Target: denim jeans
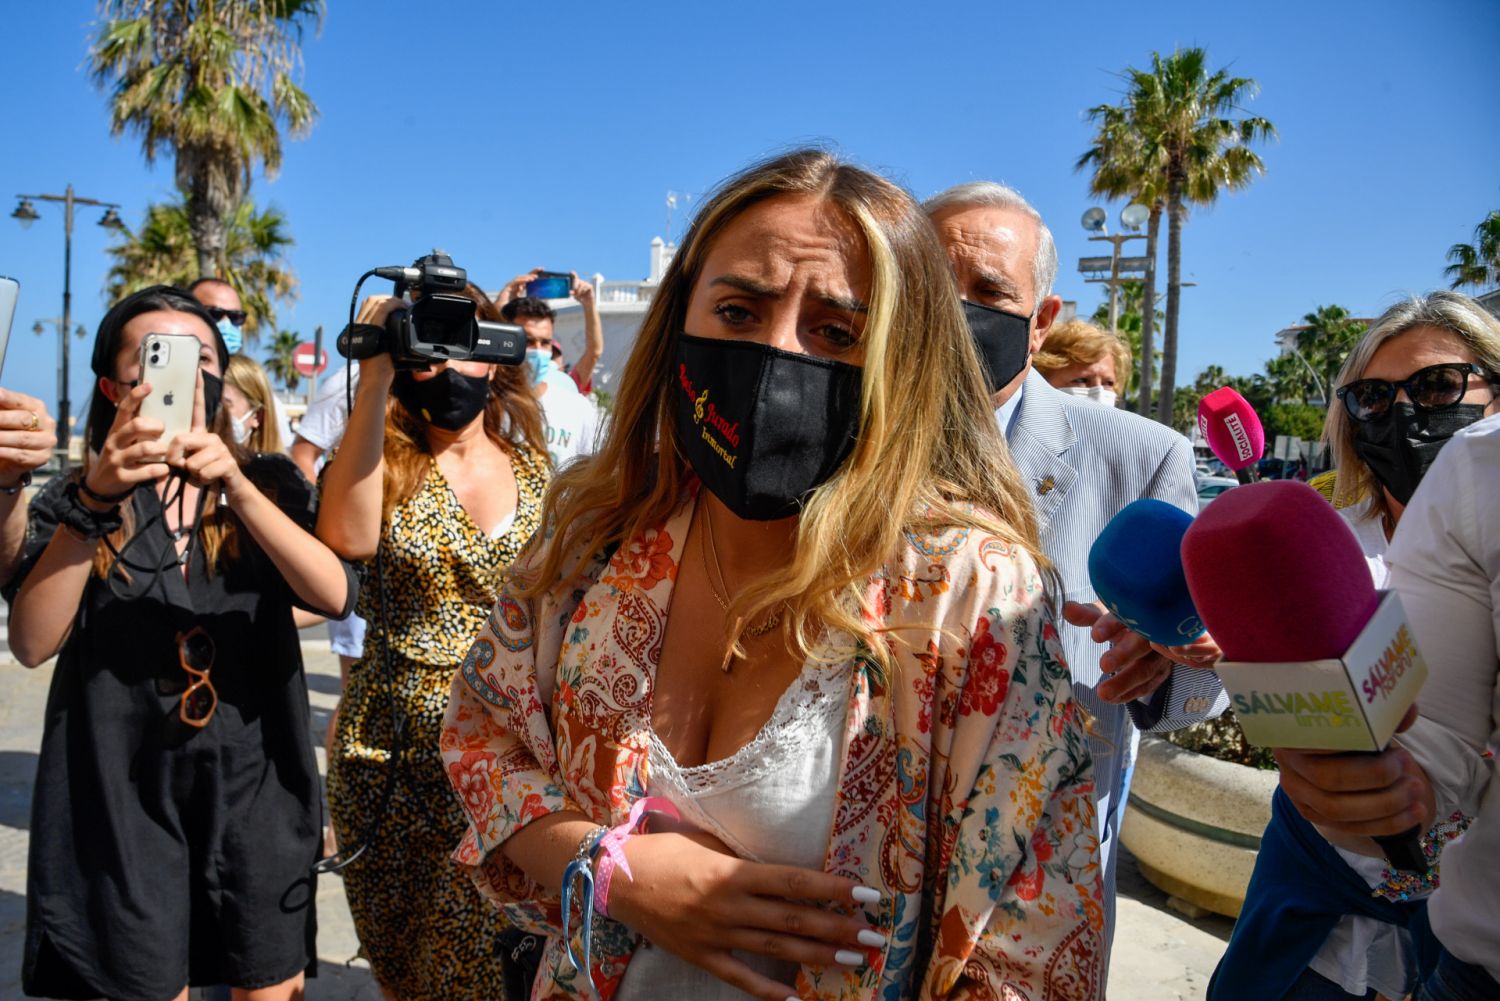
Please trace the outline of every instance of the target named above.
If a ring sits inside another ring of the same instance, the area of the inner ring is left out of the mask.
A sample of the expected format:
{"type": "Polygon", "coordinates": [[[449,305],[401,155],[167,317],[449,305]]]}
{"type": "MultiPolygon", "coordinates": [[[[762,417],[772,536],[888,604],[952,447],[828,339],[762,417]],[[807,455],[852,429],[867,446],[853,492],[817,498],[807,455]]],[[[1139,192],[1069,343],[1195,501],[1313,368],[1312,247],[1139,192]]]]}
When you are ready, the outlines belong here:
{"type": "Polygon", "coordinates": [[[1465,963],[1455,958],[1445,951],[1440,957],[1437,967],[1418,989],[1415,996],[1416,1001],[1492,1001],[1500,997],[1500,985],[1481,967],[1465,963]]]}

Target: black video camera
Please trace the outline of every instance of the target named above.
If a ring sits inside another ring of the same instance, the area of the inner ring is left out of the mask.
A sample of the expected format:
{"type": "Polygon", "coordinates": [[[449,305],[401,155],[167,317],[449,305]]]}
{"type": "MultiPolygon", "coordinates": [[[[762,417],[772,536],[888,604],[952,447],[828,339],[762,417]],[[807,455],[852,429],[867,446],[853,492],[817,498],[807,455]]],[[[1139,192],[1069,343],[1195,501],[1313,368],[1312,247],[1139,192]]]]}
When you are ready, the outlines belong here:
{"type": "Polygon", "coordinates": [[[374,269],[370,274],[394,281],[397,298],[412,293],[412,305],[388,314],[385,325],[350,323],[337,339],[338,349],[345,358],[357,360],[388,352],[397,369],[422,369],[436,361],[474,360],[488,364],[518,365],[525,359],[526,343],[524,331],[518,326],[481,320],[476,317],[476,302],[463,293],[468,284],[466,270],[455,266],[447,255],[435,252],[416,260],[410,268],[392,267],[374,269]]]}

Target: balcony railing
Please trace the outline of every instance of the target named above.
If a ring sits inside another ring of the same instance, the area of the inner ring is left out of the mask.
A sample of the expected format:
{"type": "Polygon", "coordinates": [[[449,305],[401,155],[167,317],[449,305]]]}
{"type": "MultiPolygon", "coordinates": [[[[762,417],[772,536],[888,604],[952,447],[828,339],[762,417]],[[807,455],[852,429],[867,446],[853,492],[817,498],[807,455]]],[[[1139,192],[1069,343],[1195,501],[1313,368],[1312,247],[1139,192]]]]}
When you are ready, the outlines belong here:
{"type": "Polygon", "coordinates": [[[656,285],[635,281],[604,281],[599,284],[598,293],[600,303],[626,304],[650,302],[656,289],[656,285]]]}

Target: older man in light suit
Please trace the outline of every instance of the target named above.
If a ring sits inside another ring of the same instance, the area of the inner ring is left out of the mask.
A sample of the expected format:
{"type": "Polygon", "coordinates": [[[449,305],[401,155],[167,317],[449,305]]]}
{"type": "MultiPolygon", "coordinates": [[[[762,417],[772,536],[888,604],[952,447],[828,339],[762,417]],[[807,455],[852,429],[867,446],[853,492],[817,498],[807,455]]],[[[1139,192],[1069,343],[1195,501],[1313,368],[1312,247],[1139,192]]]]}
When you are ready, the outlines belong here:
{"type": "Polygon", "coordinates": [[[942,192],[924,205],[953,263],[963,299],[1000,314],[965,308],[992,321],[985,349],[995,391],[996,416],[1016,464],[1032,489],[1041,528],[1042,547],[1060,574],[1067,604],[1062,636],[1077,699],[1096,718],[1092,739],[1106,896],[1107,936],[1112,935],[1114,919],[1114,866],[1136,728],[1142,731],[1170,731],[1222,712],[1229,702],[1213,672],[1172,663],[1098,607],[1086,568],[1089,549],[1109,520],[1127,504],[1145,497],[1160,499],[1197,514],[1193,458],[1187,438],[1146,418],[1057,391],[1030,367],[1030,356],[1040,348],[1061,307],[1061,298],[1050,293],[1058,262],[1051,234],[1036,211],[1013,189],[990,182],[972,182],[942,192]]]}

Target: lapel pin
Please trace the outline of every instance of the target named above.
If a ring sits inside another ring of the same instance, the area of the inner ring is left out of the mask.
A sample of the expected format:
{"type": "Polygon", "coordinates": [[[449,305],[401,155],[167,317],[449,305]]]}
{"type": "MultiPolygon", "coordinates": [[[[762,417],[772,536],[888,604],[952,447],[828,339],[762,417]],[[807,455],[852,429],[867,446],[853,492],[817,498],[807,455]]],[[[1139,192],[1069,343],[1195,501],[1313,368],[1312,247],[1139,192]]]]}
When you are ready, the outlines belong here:
{"type": "Polygon", "coordinates": [[[1037,490],[1039,495],[1046,495],[1054,488],[1055,482],[1052,477],[1048,476],[1041,479],[1038,483],[1037,490]]]}

